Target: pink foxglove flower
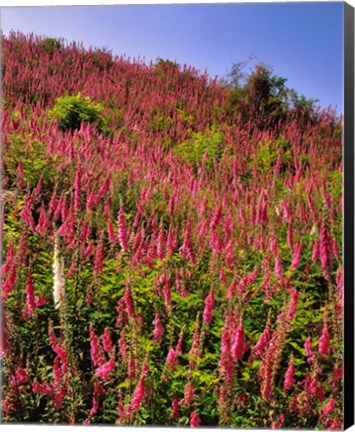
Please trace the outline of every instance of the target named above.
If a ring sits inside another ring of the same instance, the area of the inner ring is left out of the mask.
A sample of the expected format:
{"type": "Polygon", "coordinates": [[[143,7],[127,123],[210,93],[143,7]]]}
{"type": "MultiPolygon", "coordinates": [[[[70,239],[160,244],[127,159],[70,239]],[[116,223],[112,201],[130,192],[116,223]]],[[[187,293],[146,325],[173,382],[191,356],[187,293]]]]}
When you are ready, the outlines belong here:
{"type": "Polygon", "coordinates": [[[290,249],[293,249],[293,238],[292,223],[289,223],[287,233],[287,239],[288,245],[290,249]]]}
{"type": "Polygon", "coordinates": [[[115,364],[113,356],[109,361],[105,363],[97,369],[96,370],[96,375],[103,379],[105,381],[107,381],[110,373],[114,370],[115,364]]]}
{"type": "Polygon", "coordinates": [[[24,206],[21,212],[20,213],[21,218],[29,225],[32,231],[35,231],[35,227],[34,222],[32,215],[33,201],[33,197],[29,192],[25,197],[24,202],[24,206]]]}
{"type": "Polygon", "coordinates": [[[92,407],[89,414],[91,418],[92,417],[95,416],[97,412],[99,407],[97,398],[95,397],[93,397],[92,400],[92,407]]]}
{"type": "Polygon", "coordinates": [[[125,218],[122,207],[121,207],[118,213],[118,237],[119,243],[123,251],[127,251],[129,247],[128,246],[128,232],[126,224],[125,218]]]}
{"type": "Polygon", "coordinates": [[[201,422],[200,418],[195,410],[191,413],[190,420],[190,427],[199,427],[201,422]]]}
{"type": "Polygon", "coordinates": [[[226,294],[226,298],[227,300],[231,300],[233,297],[235,293],[237,287],[237,283],[235,278],[231,283],[228,289],[226,294]]]}
{"type": "Polygon", "coordinates": [[[244,351],[244,344],[245,338],[243,324],[242,320],[241,320],[237,328],[232,348],[232,352],[234,360],[239,360],[243,357],[244,351]]]}
{"type": "Polygon", "coordinates": [[[95,366],[101,366],[105,363],[105,359],[104,354],[100,345],[98,337],[95,334],[92,324],[90,324],[90,341],[91,351],[90,349],[91,354],[91,358],[94,365],[95,366]]]}
{"type": "Polygon", "coordinates": [[[26,304],[28,313],[31,314],[35,311],[36,307],[35,297],[34,290],[33,279],[30,270],[26,281],[26,289],[25,287],[26,294],[26,298],[27,302],[26,304]]]}
{"type": "Polygon", "coordinates": [[[334,410],[336,403],[334,398],[331,398],[327,404],[323,409],[323,413],[324,415],[328,415],[334,410]]]}
{"type": "Polygon", "coordinates": [[[307,360],[308,364],[312,365],[315,354],[315,353],[312,349],[311,345],[311,341],[310,337],[308,337],[305,342],[304,347],[306,352],[307,358],[307,360]]]}
{"type": "Polygon", "coordinates": [[[15,373],[11,378],[11,384],[13,387],[17,387],[21,385],[26,384],[29,380],[29,375],[27,370],[20,367],[18,367],[15,373]]]}
{"type": "Polygon", "coordinates": [[[177,399],[175,395],[174,398],[172,402],[171,413],[170,418],[174,420],[178,418],[179,414],[179,404],[177,399]]]}
{"type": "Polygon", "coordinates": [[[88,257],[94,253],[94,245],[92,241],[90,241],[84,252],[84,256],[87,257],[88,257]]]}
{"type": "Polygon", "coordinates": [[[164,258],[166,249],[166,241],[163,229],[162,228],[159,232],[157,240],[157,253],[158,259],[162,260],[164,258]]]}
{"type": "Polygon", "coordinates": [[[228,328],[229,327],[225,327],[222,332],[221,351],[220,359],[219,363],[220,373],[225,376],[228,382],[230,382],[232,378],[233,361],[232,352],[232,344],[230,332],[228,328]]]}
{"type": "Polygon", "coordinates": [[[187,383],[184,388],[184,398],[180,401],[179,405],[185,405],[190,406],[195,395],[194,392],[194,386],[192,382],[193,381],[191,381],[187,383]]]}
{"type": "Polygon", "coordinates": [[[40,194],[42,187],[42,175],[37,185],[35,190],[34,191],[34,195],[37,196],[40,194]]]}
{"type": "Polygon", "coordinates": [[[49,209],[52,214],[56,211],[57,207],[57,190],[56,187],[51,198],[49,205],[49,209]]]}
{"type": "Polygon", "coordinates": [[[47,384],[42,384],[37,381],[35,381],[32,386],[32,389],[34,393],[37,393],[41,395],[51,394],[54,392],[54,388],[51,386],[47,384]]]}
{"type": "Polygon", "coordinates": [[[300,262],[301,258],[302,245],[300,241],[294,246],[293,260],[292,258],[291,269],[293,270],[297,270],[298,267],[300,262]]]}
{"type": "Polygon", "coordinates": [[[121,356],[124,361],[127,361],[128,357],[127,354],[127,350],[126,339],[124,334],[122,330],[121,335],[121,337],[118,342],[120,350],[120,352],[121,356]]]}
{"type": "Polygon", "coordinates": [[[330,236],[323,219],[320,234],[320,245],[319,249],[320,253],[320,258],[324,279],[329,279],[330,278],[328,268],[331,262],[333,245],[330,236]]]}
{"type": "Polygon", "coordinates": [[[142,374],[140,378],[137,386],[133,394],[131,403],[131,407],[132,411],[138,410],[140,407],[144,398],[145,384],[145,378],[147,374],[148,370],[148,369],[145,363],[144,362],[142,369],[142,374]]]}
{"type": "Polygon", "coordinates": [[[220,205],[214,212],[210,225],[211,230],[215,230],[215,229],[219,223],[220,219],[221,221],[222,213],[222,208],[220,205]]]}
{"type": "Polygon", "coordinates": [[[315,241],[313,248],[312,257],[312,261],[314,262],[318,260],[320,251],[319,250],[319,241],[315,241]]]}
{"type": "Polygon", "coordinates": [[[138,384],[133,394],[132,400],[131,403],[131,409],[134,410],[138,410],[140,407],[144,397],[145,393],[145,375],[142,375],[139,380],[138,384]]]}
{"type": "Polygon", "coordinates": [[[272,423],[272,429],[281,429],[284,423],[285,418],[283,414],[281,414],[278,419],[277,421],[276,419],[276,421],[272,423]]]}
{"type": "Polygon", "coordinates": [[[205,307],[203,315],[203,319],[206,324],[210,324],[211,320],[212,320],[212,316],[214,304],[214,291],[213,286],[205,300],[205,307]]]}
{"type": "Polygon", "coordinates": [[[286,391],[291,389],[294,382],[294,377],[295,369],[293,360],[291,359],[288,364],[288,368],[285,374],[283,390],[286,391]]]}
{"type": "Polygon", "coordinates": [[[134,304],[130,288],[128,284],[126,284],[126,286],[124,294],[124,300],[126,307],[127,313],[130,318],[133,318],[134,316],[134,304]]]}
{"type": "Polygon", "coordinates": [[[293,288],[291,292],[291,300],[289,308],[288,316],[287,317],[289,321],[292,321],[293,318],[296,310],[298,298],[299,294],[297,290],[293,288]]]}
{"type": "Polygon", "coordinates": [[[153,319],[154,329],[153,333],[154,335],[153,342],[155,343],[160,342],[163,336],[164,330],[159,317],[159,313],[157,312],[154,321],[153,319]]]}
{"type": "Polygon", "coordinates": [[[167,360],[167,362],[168,366],[173,370],[175,369],[176,357],[176,353],[174,349],[172,348],[171,347],[168,353],[167,360]]]}
{"type": "Polygon", "coordinates": [[[119,389],[118,398],[118,402],[117,406],[119,419],[120,420],[120,424],[122,423],[125,411],[124,408],[122,397],[121,389],[119,389]]]}
{"type": "Polygon", "coordinates": [[[114,230],[113,224],[111,218],[108,218],[107,226],[108,234],[109,241],[112,243],[115,241],[116,237],[114,230]]]}
{"type": "Polygon", "coordinates": [[[113,349],[112,339],[110,330],[106,327],[105,326],[104,333],[102,336],[102,340],[103,346],[105,350],[107,353],[111,353],[113,349]]]}
{"type": "Polygon", "coordinates": [[[39,219],[38,223],[36,227],[36,231],[42,235],[44,235],[46,234],[48,229],[50,226],[50,221],[47,215],[43,204],[41,207],[39,219]]]}
{"type": "Polygon", "coordinates": [[[183,352],[182,350],[182,346],[184,338],[184,335],[183,330],[180,334],[180,336],[177,344],[175,350],[176,356],[181,356],[183,352]]]}
{"type": "Polygon", "coordinates": [[[24,173],[22,161],[20,160],[18,164],[18,168],[17,177],[18,188],[21,190],[24,186],[25,185],[24,180],[24,173]]]}

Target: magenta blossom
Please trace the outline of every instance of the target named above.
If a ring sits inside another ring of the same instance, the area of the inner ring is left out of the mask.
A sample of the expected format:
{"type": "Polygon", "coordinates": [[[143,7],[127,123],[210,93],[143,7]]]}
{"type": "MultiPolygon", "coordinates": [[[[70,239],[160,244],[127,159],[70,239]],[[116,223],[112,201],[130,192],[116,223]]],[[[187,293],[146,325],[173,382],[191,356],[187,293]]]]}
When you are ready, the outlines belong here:
{"type": "Polygon", "coordinates": [[[210,323],[212,319],[212,315],[214,304],[214,293],[213,286],[205,300],[205,307],[203,315],[203,319],[206,324],[210,324],[210,323]]]}
{"type": "Polygon", "coordinates": [[[115,365],[114,358],[112,357],[109,361],[105,363],[97,369],[96,370],[96,375],[101,378],[105,381],[107,381],[110,374],[114,369],[115,365]]]}

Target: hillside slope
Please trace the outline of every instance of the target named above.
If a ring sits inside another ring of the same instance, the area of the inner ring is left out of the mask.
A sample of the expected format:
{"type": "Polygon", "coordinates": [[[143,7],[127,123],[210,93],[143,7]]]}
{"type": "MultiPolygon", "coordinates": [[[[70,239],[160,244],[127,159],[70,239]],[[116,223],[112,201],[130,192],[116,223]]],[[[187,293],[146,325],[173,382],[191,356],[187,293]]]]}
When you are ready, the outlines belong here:
{"type": "Polygon", "coordinates": [[[313,120],[290,109],[279,123],[267,123],[251,110],[248,118],[230,109],[230,90],[192,68],[162,61],[149,65],[94,49],[86,51],[80,45],[18,34],[3,39],[3,231],[4,255],[2,271],[3,325],[3,421],[12,422],[100,423],[210,426],[320,428],[342,428],[342,143],[341,122],[329,111],[319,111],[313,120]],[[82,123],[79,129],[63,130],[52,111],[59,96],[80,94],[102,106],[102,127],[82,123]]]}

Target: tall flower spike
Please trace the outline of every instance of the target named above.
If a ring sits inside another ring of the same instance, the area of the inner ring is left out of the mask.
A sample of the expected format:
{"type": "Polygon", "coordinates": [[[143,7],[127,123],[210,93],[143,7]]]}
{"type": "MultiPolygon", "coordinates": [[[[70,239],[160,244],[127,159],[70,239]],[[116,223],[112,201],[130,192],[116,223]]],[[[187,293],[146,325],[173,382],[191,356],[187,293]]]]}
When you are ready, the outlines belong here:
{"type": "Polygon", "coordinates": [[[103,346],[105,350],[107,353],[111,353],[113,349],[112,339],[110,330],[106,327],[105,326],[104,333],[102,336],[102,340],[103,346]]]}
{"type": "Polygon", "coordinates": [[[319,251],[321,264],[324,278],[329,280],[330,276],[329,273],[328,268],[331,262],[332,254],[332,243],[330,235],[325,223],[323,219],[322,221],[320,235],[320,240],[319,251]]]}
{"type": "Polygon", "coordinates": [[[94,365],[95,366],[101,367],[105,362],[105,357],[99,342],[99,338],[96,335],[93,327],[91,323],[90,326],[89,332],[90,338],[90,348],[91,358],[94,365]]]}
{"type": "Polygon", "coordinates": [[[205,300],[205,307],[203,317],[203,319],[206,324],[210,324],[210,323],[212,319],[212,315],[214,304],[214,291],[213,286],[205,300]]]}
{"type": "Polygon", "coordinates": [[[112,356],[111,359],[107,362],[100,366],[96,371],[96,375],[103,379],[105,381],[107,381],[110,374],[114,369],[115,365],[114,359],[112,356]]]}
{"type": "Polygon", "coordinates": [[[75,211],[79,211],[81,207],[80,190],[81,192],[81,174],[82,176],[81,168],[79,165],[76,172],[75,181],[75,194],[74,205],[75,211]]]}
{"type": "Polygon", "coordinates": [[[126,307],[127,313],[130,318],[134,317],[134,304],[130,289],[129,285],[127,283],[126,286],[124,293],[124,300],[126,307]]]}
{"type": "Polygon", "coordinates": [[[297,270],[298,267],[300,262],[301,258],[302,245],[300,241],[294,246],[293,260],[292,258],[291,269],[293,270],[297,270]]]}
{"type": "Polygon", "coordinates": [[[253,356],[261,356],[263,352],[267,346],[269,342],[269,340],[271,336],[271,315],[269,315],[268,318],[266,326],[257,343],[253,348],[252,350],[253,356]]]}
{"type": "Polygon", "coordinates": [[[237,328],[234,341],[232,348],[232,352],[233,356],[236,361],[241,359],[243,357],[244,351],[244,340],[245,338],[243,324],[242,320],[241,320],[237,328]]]}
{"type": "Polygon", "coordinates": [[[172,348],[171,347],[168,353],[167,359],[167,363],[172,370],[176,369],[175,368],[176,357],[176,353],[174,349],[172,348]]]}
{"type": "Polygon", "coordinates": [[[132,410],[137,410],[139,409],[144,398],[145,392],[145,376],[143,373],[139,380],[138,384],[133,394],[131,405],[132,410]]]}
{"type": "Polygon", "coordinates": [[[171,413],[170,418],[174,420],[178,418],[179,414],[179,404],[175,394],[172,402],[171,413]]]}
{"type": "Polygon", "coordinates": [[[94,272],[93,270],[94,275],[98,275],[103,269],[104,254],[103,235],[102,236],[101,234],[100,239],[96,248],[96,251],[94,265],[94,272]]]}
{"type": "Polygon", "coordinates": [[[154,320],[153,323],[155,327],[154,328],[153,334],[154,334],[153,342],[155,343],[159,342],[162,338],[163,336],[164,330],[159,317],[159,313],[157,312],[154,320]]]}
{"type": "Polygon", "coordinates": [[[334,398],[331,398],[325,407],[324,406],[323,413],[324,415],[328,415],[334,410],[336,403],[334,398]]]}
{"type": "Polygon", "coordinates": [[[286,391],[291,389],[294,382],[294,377],[295,369],[293,359],[291,359],[288,364],[288,368],[285,374],[283,390],[286,391]]]}
{"type": "Polygon", "coordinates": [[[55,241],[54,254],[53,270],[54,274],[53,297],[54,297],[55,308],[58,309],[65,299],[65,287],[64,264],[64,257],[60,253],[58,236],[56,235],[55,241]]]}
{"type": "Polygon", "coordinates": [[[36,306],[34,290],[33,280],[31,272],[29,272],[28,275],[26,282],[26,295],[27,305],[26,303],[28,314],[32,314],[36,308],[36,306]]]}
{"type": "Polygon", "coordinates": [[[128,249],[128,233],[125,218],[125,217],[123,213],[122,205],[118,213],[118,237],[119,243],[123,251],[127,251],[128,249]]]}
{"type": "Polygon", "coordinates": [[[319,353],[326,355],[329,355],[330,353],[330,337],[327,325],[328,324],[324,323],[322,334],[318,342],[318,347],[319,353]]]}
{"type": "Polygon", "coordinates": [[[190,420],[190,427],[199,427],[201,422],[200,418],[195,410],[191,413],[190,420]]]}
{"type": "Polygon", "coordinates": [[[17,178],[18,188],[21,190],[24,186],[25,185],[24,180],[24,172],[23,167],[21,159],[18,164],[18,169],[17,178]]]}

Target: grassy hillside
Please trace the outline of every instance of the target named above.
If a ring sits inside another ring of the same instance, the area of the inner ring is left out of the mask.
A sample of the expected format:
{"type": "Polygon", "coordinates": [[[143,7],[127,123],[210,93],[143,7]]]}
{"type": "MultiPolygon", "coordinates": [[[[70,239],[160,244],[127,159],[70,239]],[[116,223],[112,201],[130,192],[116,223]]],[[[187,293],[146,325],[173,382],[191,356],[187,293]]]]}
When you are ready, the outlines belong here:
{"type": "Polygon", "coordinates": [[[342,427],[342,312],[343,290],[342,263],[342,125],[332,112],[290,102],[270,91],[258,99],[257,89],[262,77],[257,70],[244,88],[234,89],[189,67],[162,60],[147,64],[96,49],[85,50],[78,44],[18,34],[3,38],[3,98],[2,102],[3,160],[3,257],[2,276],[3,332],[1,353],[3,361],[3,422],[106,423],[125,425],[170,425],[337,429],[342,427]]]}

